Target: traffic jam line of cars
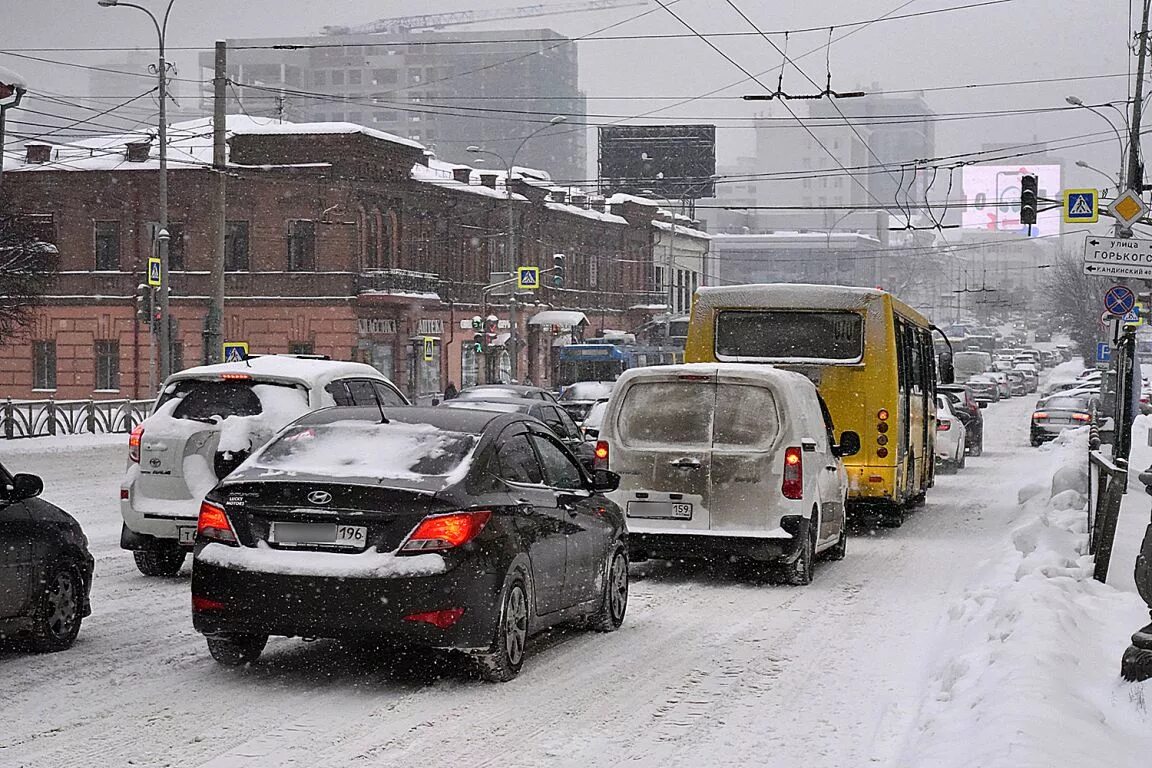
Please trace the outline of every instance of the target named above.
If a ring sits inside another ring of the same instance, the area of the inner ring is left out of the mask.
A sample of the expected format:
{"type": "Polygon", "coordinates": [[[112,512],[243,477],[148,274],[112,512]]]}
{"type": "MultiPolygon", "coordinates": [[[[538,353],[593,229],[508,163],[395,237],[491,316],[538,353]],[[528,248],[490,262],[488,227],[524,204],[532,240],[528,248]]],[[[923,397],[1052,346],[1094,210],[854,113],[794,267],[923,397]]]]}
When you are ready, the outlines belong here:
{"type": "MultiPolygon", "coordinates": [[[[615,382],[584,382],[559,397],[537,387],[505,385],[472,386],[439,407],[414,407],[386,378],[367,365],[275,354],[182,371],[166,380],[152,414],[132,431],[121,494],[122,542],[146,577],[174,576],[192,553],[191,616],[217,662],[238,666],[258,659],[270,636],[371,640],[460,652],[484,680],[507,681],[520,671],[530,636],[563,622],[609,632],[622,625],[628,604],[628,562],[654,558],[704,558],[747,562],[789,584],[808,584],[819,559],[840,560],[846,553],[848,477],[842,460],[862,449],[859,434],[837,431],[810,378],[768,365],[705,363],[629,369],[615,382]]],[[[40,479],[0,470],[7,502],[0,510],[6,557],[0,601],[0,639],[15,637],[37,651],[69,648],[89,608],[93,561],[78,523],[40,498],[40,479]]],[[[969,385],[941,385],[937,401],[937,462],[942,469],[957,469],[983,449],[982,407],[969,385]]]]}

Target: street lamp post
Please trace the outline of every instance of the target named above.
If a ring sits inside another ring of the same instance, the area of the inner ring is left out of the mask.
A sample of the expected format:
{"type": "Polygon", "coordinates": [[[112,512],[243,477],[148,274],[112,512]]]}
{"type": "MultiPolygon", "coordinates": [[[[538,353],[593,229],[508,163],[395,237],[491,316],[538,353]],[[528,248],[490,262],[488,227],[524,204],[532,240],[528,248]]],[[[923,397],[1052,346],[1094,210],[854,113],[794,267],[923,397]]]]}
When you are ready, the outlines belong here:
{"type": "MultiPolygon", "coordinates": [[[[517,264],[515,252],[516,242],[515,238],[516,230],[515,226],[514,199],[511,185],[512,171],[519,153],[530,140],[540,133],[567,120],[566,116],[553,116],[547,124],[539,127],[524,138],[513,152],[510,159],[506,161],[502,155],[478,146],[467,146],[467,152],[494,156],[504,165],[506,170],[505,185],[507,208],[506,256],[505,261],[510,271],[515,271],[517,264]]],[[[514,380],[518,380],[519,368],[519,337],[516,317],[517,303],[514,291],[509,301],[510,327],[509,343],[512,347],[510,375],[514,380]]]]}
{"type": "Polygon", "coordinates": [[[1116,187],[1118,195],[1123,191],[1122,179],[1115,179],[1106,172],[1087,163],[1086,161],[1079,160],[1074,163],[1079,167],[1094,171],[1109,180],[1110,184],[1116,187]]]}
{"type": "Polygon", "coordinates": [[[116,0],[97,0],[99,7],[125,7],[140,10],[148,16],[154,25],[158,40],[158,60],[156,66],[159,105],[158,128],[159,157],[158,204],[158,254],[160,261],[159,311],[160,317],[159,346],[160,380],[164,381],[171,373],[171,326],[169,316],[169,240],[167,236],[161,237],[159,233],[167,235],[168,224],[167,134],[166,130],[167,66],[165,51],[166,29],[171,9],[175,0],[169,0],[161,21],[146,7],[133,3],[116,0]]]}
{"type": "Polygon", "coordinates": [[[6,83],[0,82],[0,182],[2,182],[4,164],[3,149],[5,134],[6,111],[19,105],[26,92],[25,88],[21,82],[6,83]]]}

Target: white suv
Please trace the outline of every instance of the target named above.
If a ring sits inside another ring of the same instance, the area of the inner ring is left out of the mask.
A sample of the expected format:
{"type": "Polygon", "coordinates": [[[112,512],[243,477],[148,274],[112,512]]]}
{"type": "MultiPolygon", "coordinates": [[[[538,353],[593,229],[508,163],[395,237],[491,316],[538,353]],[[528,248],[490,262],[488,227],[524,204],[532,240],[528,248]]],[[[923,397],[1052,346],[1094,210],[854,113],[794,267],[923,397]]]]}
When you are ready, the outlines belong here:
{"type": "Polygon", "coordinates": [[[151,415],[132,431],[129,441],[129,463],[120,493],[123,521],[121,548],[133,551],[138,570],[151,577],[176,575],[193,544],[200,504],[206,493],[279,430],[307,412],[335,405],[400,406],[410,403],[388,379],[369,365],[308,357],[274,355],[253,357],[244,362],[196,367],[173,374],[166,381],[151,415]]]}

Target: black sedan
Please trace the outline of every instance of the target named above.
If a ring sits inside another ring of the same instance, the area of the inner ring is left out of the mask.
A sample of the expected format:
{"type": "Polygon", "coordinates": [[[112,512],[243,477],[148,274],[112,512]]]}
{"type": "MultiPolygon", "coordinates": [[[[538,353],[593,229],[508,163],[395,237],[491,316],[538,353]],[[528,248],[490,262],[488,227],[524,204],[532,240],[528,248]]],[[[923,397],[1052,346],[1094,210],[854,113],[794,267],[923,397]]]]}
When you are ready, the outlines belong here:
{"type": "Polygon", "coordinates": [[[511,398],[518,398],[556,403],[556,397],[550,392],[537,386],[514,384],[487,384],[468,387],[460,391],[456,398],[461,399],[472,399],[487,400],[511,398]]]}
{"type": "Polygon", "coordinates": [[[579,620],[602,632],[617,629],[623,620],[629,592],[624,518],[619,508],[601,494],[616,488],[619,477],[603,470],[590,475],[545,426],[527,415],[445,408],[336,408],[312,412],[288,427],[207,495],[200,513],[191,582],[194,627],[206,635],[211,655],[223,664],[237,665],[257,659],[270,635],[376,640],[391,644],[461,650],[472,656],[485,680],[508,681],[520,671],[528,636],[563,621],[579,620]]]}
{"type": "Polygon", "coordinates": [[[1054,395],[1038,402],[1032,417],[1030,433],[1030,444],[1035,447],[1048,440],[1054,439],[1064,430],[1087,425],[1092,422],[1094,410],[1094,398],[1087,396],[1054,395]]]}
{"type": "Polygon", "coordinates": [[[35,652],[53,652],[69,648],[76,639],[82,620],[91,613],[89,598],[94,561],[87,547],[87,540],[76,520],[59,508],[37,497],[44,490],[41,478],[30,474],[11,474],[0,465],[0,640],[24,641],[35,652]]]}

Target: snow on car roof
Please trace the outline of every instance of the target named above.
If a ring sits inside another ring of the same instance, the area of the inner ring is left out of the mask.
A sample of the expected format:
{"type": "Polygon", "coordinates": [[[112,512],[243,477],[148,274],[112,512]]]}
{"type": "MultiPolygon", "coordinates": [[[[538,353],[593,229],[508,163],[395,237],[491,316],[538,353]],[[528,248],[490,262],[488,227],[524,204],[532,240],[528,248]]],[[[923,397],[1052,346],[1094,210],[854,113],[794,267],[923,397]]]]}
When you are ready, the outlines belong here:
{"type": "Polygon", "coordinates": [[[769,364],[735,363],[685,363],[687,364],[644,367],[631,369],[622,373],[617,383],[621,390],[635,379],[683,376],[701,376],[722,375],[766,381],[779,390],[793,392],[805,391],[815,386],[802,374],[782,369],[769,364]]]}
{"type": "Polygon", "coordinates": [[[254,356],[247,361],[193,367],[173,374],[171,380],[205,377],[216,377],[226,373],[246,374],[256,377],[271,377],[297,380],[301,382],[315,382],[343,376],[363,376],[380,378],[381,374],[368,364],[278,355],[254,356]]]}

